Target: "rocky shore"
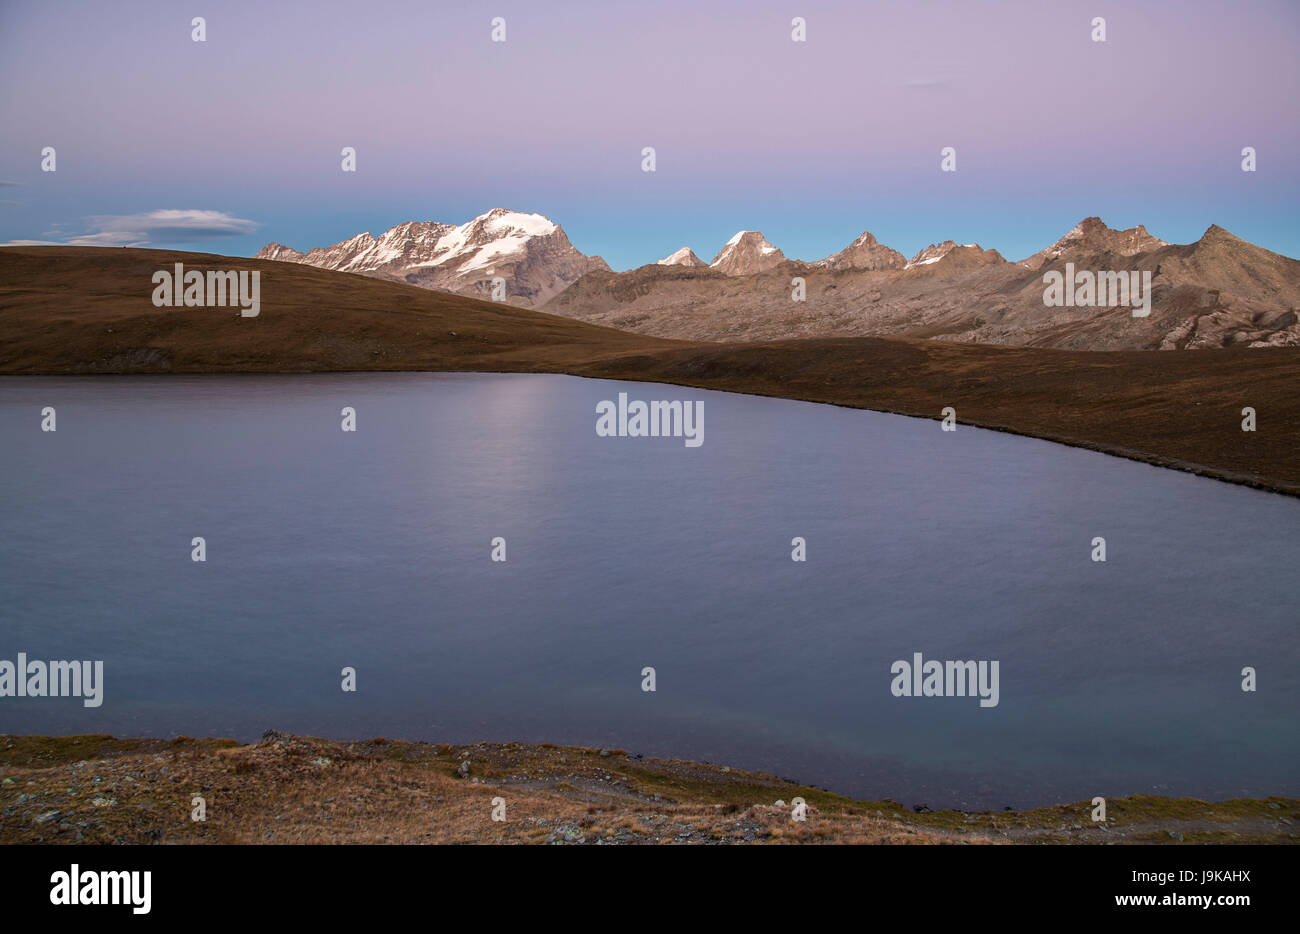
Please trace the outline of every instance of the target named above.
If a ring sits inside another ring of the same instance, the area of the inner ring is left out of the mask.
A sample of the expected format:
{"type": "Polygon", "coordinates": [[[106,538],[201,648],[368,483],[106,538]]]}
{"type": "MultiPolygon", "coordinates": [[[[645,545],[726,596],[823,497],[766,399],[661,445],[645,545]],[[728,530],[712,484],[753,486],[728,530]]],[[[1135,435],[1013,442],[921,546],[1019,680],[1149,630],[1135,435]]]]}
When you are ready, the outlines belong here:
{"type": "Polygon", "coordinates": [[[857,801],[766,775],[711,764],[650,758],[622,750],[501,743],[453,746],[382,739],[343,742],[267,732],[260,742],[244,745],[228,739],[118,739],[104,735],[57,737],[0,735],[0,843],[79,844],[463,843],[468,844],[1113,844],[1296,843],[1300,838],[1300,799],[1275,797],[1217,802],[1147,796],[1109,800],[1105,825],[1092,822],[1089,801],[1023,811],[978,812],[911,810],[891,801],[857,801]],[[804,821],[793,820],[798,798],[804,803],[804,821]]]}

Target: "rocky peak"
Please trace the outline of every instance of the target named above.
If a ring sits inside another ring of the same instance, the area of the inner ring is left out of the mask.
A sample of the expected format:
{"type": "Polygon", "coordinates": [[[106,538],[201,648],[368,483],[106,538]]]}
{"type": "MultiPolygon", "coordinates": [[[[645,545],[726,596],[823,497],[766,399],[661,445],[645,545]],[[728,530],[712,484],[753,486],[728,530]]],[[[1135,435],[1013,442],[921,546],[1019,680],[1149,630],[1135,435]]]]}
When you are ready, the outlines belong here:
{"type": "Polygon", "coordinates": [[[906,267],[907,261],[902,254],[878,242],[874,235],[869,232],[864,232],[847,247],[817,263],[831,269],[850,269],[873,270],[900,269],[906,267]]]}
{"type": "Polygon", "coordinates": [[[301,262],[303,254],[291,248],[275,242],[271,242],[258,251],[254,258],[280,261],[301,262]]]}
{"type": "Polygon", "coordinates": [[[749,275],[775,267],[785,260],[783,253],[768,242],[761,232],[741,230],[730,239],[709,265],[727,275],[749,275]]]}
{"type": "Polygon", "coordinates": [[[1161,248],[1168,245],[1165,241],[1150,235],[1143,225],[1123,230],[1109,228],[1098,216],[1084,219],[1051,246],[1024,260],[1022,264],[1035,268],[1058,259],[1068,259],[1104,253],[1112,253],[1124,256],[1131,256],[1161,248]]]}

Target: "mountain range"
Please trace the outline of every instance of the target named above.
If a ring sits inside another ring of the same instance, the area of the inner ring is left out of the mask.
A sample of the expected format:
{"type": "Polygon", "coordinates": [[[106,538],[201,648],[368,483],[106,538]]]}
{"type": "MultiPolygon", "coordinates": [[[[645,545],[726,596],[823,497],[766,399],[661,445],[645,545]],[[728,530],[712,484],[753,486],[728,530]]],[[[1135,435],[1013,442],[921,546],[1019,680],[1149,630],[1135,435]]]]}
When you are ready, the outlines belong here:
{"type": "Polygon", "coordinates": [[[418,221],[398,225],[376,238],[366,232],[339,244],[302,253],[277,243],[267,244],[255,258],[301,263],[489,299],[494,277],[504,280],[507,303],[659,337],[723,341],[842,336],[894,336],[1077,349],[1192,349],[1231,346],[1300,345],[1300,262],[1253,245],[1214,225],[1195,244],[1170,245],[1139,226],[1117,231],[1095,217],[1086,218],[1051,245],[1015,263],[993,250],[948,240],[930,245],[909,259],[865,232],[840,251],[816,262],[792,261],[758,231],[738,231],[706,265],[689,246],[639,269],[614,273],[602,258],[577,251],[559,226],[544,217],[497,208],[462,225],[418,221]],[[1151,314],[1135,318],[1130,307],[1046,307],[1043,273],[1066,272],[1066,265],[1096,271],[1136,271],[1151,274],[1151,314]],[[795,277],[804,280],[803,301],[793,300],[795,277]]]}

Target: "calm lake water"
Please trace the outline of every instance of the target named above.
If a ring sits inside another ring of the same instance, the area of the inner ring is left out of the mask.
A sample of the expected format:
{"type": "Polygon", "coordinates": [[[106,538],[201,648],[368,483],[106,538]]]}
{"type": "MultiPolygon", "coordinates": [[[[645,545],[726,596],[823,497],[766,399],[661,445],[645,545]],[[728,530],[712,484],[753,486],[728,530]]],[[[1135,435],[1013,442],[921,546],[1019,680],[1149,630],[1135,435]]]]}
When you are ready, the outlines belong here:
{"type": "Polygon", "coordinates": [[[756,397],[545,375],[338,374],[313,376],[0,378],[0,659],[104,659],[105,702],[89,710],[77,699],[0,699],[0,732],[228,736],[251,741],[266,728],[338,738],[529,741],[601,746],[761,769],[856,796],[938,806],[1019,807],[1141,792],[1206,797],[1300,793],[1300,501],[1031,439],[883,414],[756,397]],[[595,406],[622,390],[633,399],[705,400],[704,445],[692,449],[676,438],[597,438],[595,406]],[[972,697],[893,697],[891,664],[920,651],[926,659],[998,660],[1000,704],[986,709],[972,697]],[[357,409],[358,432],[340,431],[341,407],[357,409]],[[41,407],[57,408],[57,432],[40,431],[41,407]],[[1242,692],[1242,667],[1257,668],[1259,691],[1242,692]],[[339,689],[343,666],[357,669],[357,693],[339,689]],[[492,537],[507,539],[507,562],[489,560],[492,537]],[[191,562],[192,537],[206,538],[207,562],[191,562]],[[807,562],[791,561],[792,537],[807,539],[807,562]],[[1106,537],[1107,562],[1090,560],[1093,537],[1106,537]],[[643,667],[656,668],[657,692],[641,691],[643,667]]]}

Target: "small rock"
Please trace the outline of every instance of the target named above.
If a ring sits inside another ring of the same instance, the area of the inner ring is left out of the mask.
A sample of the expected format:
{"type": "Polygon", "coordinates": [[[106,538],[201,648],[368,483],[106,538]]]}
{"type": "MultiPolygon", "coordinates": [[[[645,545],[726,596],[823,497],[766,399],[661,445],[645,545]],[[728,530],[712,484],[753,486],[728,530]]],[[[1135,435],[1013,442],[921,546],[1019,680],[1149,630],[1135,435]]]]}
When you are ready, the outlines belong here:
{"type": "Polygon", "coordinates": [[[45,823],[59,816],[61,812],[58,810],[53,810],[37,816],[35,819],[35,823],[45,823]]]}
{"type": "Polygon", "coordinates": [[[607,748],[603,748],[599,750],[599,755],[602,757],[608,757],[611,755],[611,751],[607,748]]]}
{"type": "Polygon", "coordinates": [[[557,842],[561,840],[565,842],[573,842],[580,843],[585,842],[585,836],[579,828],[571,824],[560,827],[551,835],[551,839],[557,842]]]}
{"type": "Polygon", "coordinates": [[[468,759],[464,759],[457,770],[457,774],[462,778],[468,777],[470,767],[470,763],[468,759]]]}

